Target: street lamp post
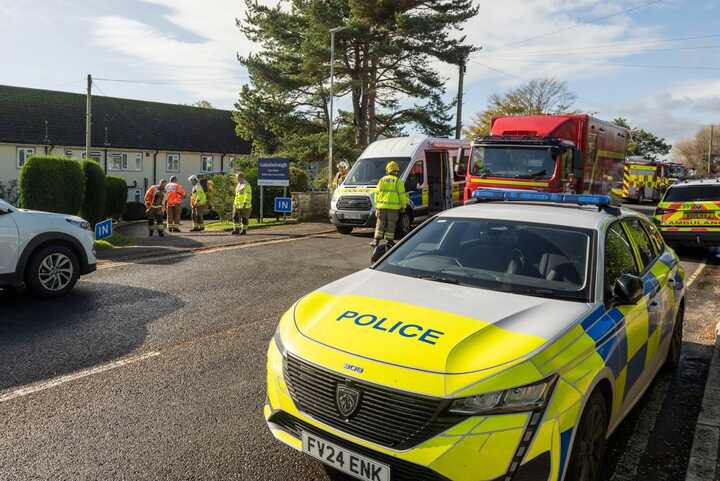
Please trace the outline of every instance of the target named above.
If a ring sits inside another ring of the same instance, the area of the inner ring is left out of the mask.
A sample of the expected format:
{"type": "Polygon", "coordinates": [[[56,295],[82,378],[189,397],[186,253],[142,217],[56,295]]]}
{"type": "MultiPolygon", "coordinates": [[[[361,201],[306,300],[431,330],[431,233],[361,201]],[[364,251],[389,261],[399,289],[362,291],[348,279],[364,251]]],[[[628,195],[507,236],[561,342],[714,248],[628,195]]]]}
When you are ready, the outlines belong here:
{"type": "Polygon", "coordinates": [[[329,132],[328,130],[329,146],[328,173],[328,190],[330,196],[333,177],[333,141],[334,109],[334,81],[335,59],[335,34],[348,28],[343,26],[330,29],[331,52],[330,69],[330,89],[329,112],[329,132]]]}

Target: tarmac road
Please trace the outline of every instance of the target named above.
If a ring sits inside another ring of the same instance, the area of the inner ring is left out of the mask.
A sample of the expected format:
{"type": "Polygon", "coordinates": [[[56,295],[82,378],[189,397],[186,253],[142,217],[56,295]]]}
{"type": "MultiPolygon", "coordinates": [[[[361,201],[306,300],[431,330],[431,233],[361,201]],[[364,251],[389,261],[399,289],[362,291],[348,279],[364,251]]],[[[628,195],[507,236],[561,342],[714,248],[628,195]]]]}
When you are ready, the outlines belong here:
{"type": "MultiPolygon", "coordinates": [[[[0,480],[285,480],[325,480],[319,465],[272,440],[260,413],[264,400],[265,350],[280,314],[297,298],[317,287],[368,265],[368,237],[345,237],[334,234],[303,240],[104,268],[82,281],[70,296],[62,300],[38,301],[26,296],[0,295],[0,412],[0,480]]],[[[709,351],[707,309],[714,306],[713,282],[697,281],[696,309],[689,312],[683,366],[677,375],[660,378],[640,405],[612,439],[606,480],[682,479],[673,476],[684,471],[693,429],[706,374],[709,351]]],[[[692,273],[701,259],[688,258],[684,265],[692,273]]]]}

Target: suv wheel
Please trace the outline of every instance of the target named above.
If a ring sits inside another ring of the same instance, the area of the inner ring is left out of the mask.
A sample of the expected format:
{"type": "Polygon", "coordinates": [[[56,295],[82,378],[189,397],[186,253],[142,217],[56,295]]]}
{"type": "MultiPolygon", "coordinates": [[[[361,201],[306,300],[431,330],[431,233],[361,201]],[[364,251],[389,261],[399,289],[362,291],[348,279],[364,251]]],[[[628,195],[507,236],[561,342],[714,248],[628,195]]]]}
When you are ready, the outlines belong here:
{"type": "Polygon", "coordinates": [[[337,232],[344,235],[348,235],[352,233],[353,229],[353,227],[347,226],[336,226],[337,232]]]}
{"type": "Polygon", "coordinates": [[[32,256],[26,274],[26,282],[34,293],[43,297],[54,297],[64,295],[74,287],[79,277],[79,262],[75,253],[68,248],[61,245],[51,245],[41,249],[32,256]]]}
{"type": "Polygon", "coordinates": [[[589,399],[582,415],[575,438],[570,459],[568,464],[566,481],[595,481],[599,479],[604,459],[606,447],[606,436],[609,423],[608,409],[604,398],[600,391],[596,390],[589,399]]]}

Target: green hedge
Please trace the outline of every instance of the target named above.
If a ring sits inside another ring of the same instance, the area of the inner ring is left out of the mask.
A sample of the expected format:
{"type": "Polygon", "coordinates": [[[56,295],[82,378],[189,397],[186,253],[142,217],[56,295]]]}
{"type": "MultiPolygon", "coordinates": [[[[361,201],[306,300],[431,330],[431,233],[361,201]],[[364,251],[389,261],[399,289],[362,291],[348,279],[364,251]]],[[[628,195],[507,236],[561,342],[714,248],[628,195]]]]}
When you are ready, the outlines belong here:
{"type": "Polygon", "coordinates": [[[105,178],[106,193],[105,210],[105,217],[119,220],[122,218],[125,208],[127,200],[127,185],[124,179],[116,177],[109,176],[105,178]]]}
{"type": "Polygon", "coordinates": [[[106,194],[106,176],[104,171],[96,161],[92,160],[84,160],[81,164],[85,177],[85,197],[81,211],[81,216],[93,225],[104,219],[105,214],[106,194]]]}
{"type": "Polygon", "coordinates": [[[78,161],[60,157],[42,156],[32,156],[21,168],[19,176],[19,186],[20,194],[19,203],[22,208],[75,215],[79,212],[83,202],[85,186],[85,175],[78,161]]]}
{"type": "Polygon", "coordinates": [[[122,219],[126,221],[133,221],[142,220],[146,219],[146,208],[144,203],[134,202],[128,202],[125,207],[123,214],[122,219]]]}

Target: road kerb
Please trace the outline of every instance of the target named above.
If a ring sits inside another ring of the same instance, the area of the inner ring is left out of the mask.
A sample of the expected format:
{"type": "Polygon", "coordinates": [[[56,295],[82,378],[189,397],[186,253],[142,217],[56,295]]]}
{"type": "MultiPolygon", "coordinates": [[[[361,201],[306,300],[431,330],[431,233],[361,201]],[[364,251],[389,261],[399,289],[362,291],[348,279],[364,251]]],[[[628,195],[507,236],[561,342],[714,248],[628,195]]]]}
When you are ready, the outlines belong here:
{"type": "Polygon", "coordinates": [[[720,323],[716,328],[716,342],[710,366],[701,408],[696,428],[685,481],[720,481],[720,474],[717,469],[718,463],[718,455],[720,448],[720,337],[717,333],[720,329],[720,323]]]}
{"type": "Polygon", "coordinates": [[[138,255],[132,255],[116,258],[118,259],[99,259],[97,265],[97,269],[102,269],[144,260],[155,259],[166,257],[171,258],[171,257],[186,256],[201,253],[206,253],[235,248],[265,244],[270,244],[308,238],[335,233],[338,231],[334,228],[305,234],[293,234],[284,239],[262,239],[246,242],[234,242],[209,246],[205,246],[189,249],[179,249],[162,251],[150,252],[138,255]]]}

